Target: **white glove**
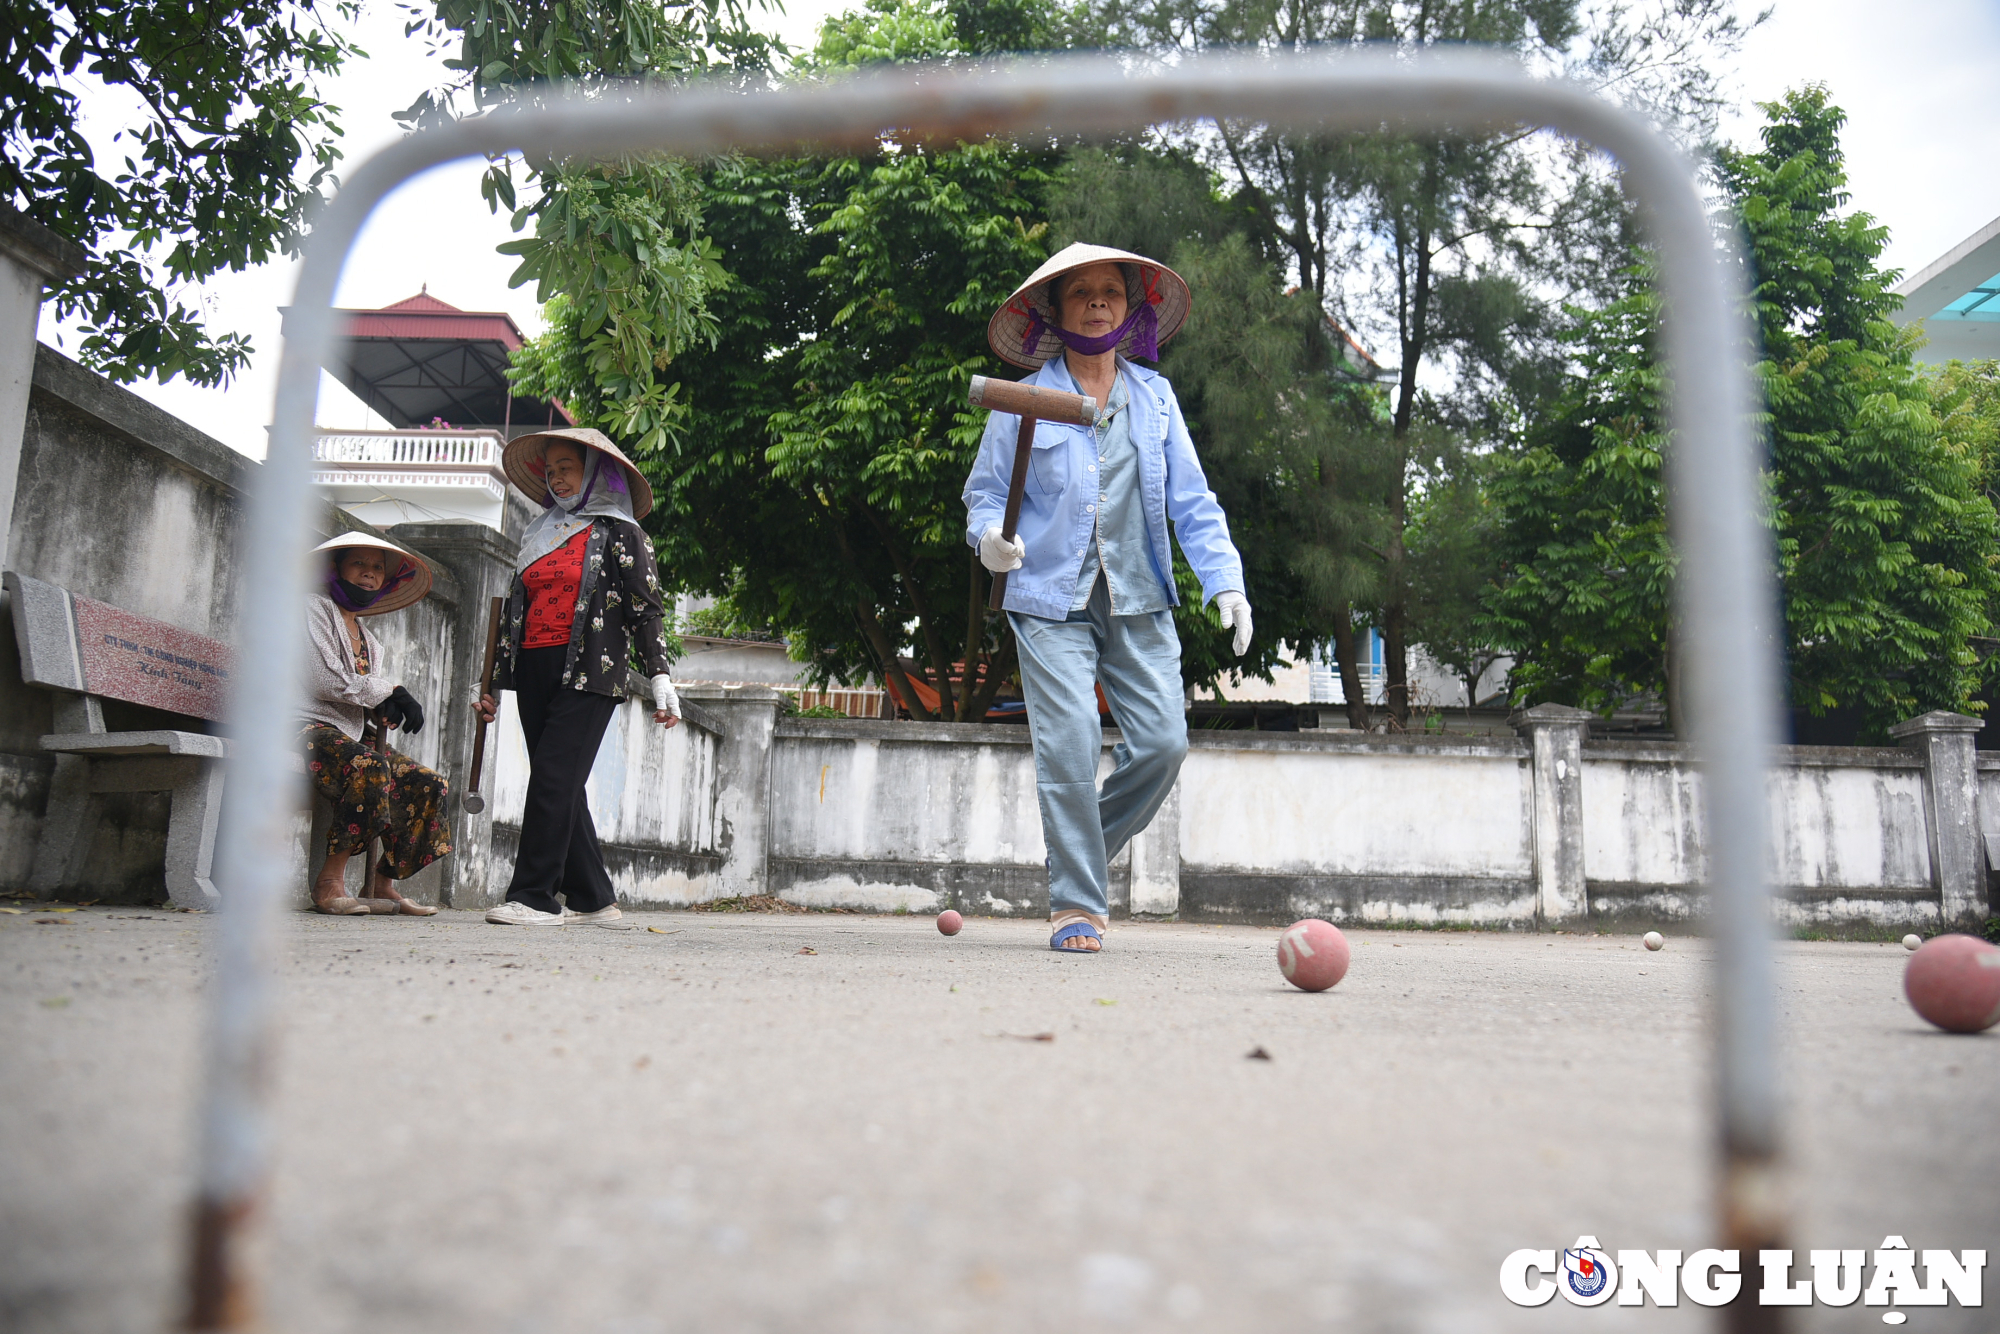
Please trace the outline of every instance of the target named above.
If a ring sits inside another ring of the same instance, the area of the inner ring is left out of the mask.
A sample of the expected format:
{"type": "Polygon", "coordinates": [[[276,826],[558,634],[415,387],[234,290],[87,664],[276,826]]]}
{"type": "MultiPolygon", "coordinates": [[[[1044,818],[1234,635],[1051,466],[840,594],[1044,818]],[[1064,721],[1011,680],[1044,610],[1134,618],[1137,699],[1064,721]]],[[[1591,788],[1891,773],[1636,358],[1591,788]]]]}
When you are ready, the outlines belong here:
{"type": "Polygon", "coordinates": [[[671,718],[680,718],[680,711],[678,697],[669,675],[663,673],[650,678],[650,686],[655,712],[667,714],[671,718]]]}
{"type": "Polygon", "coordinates": [[[989,527],[981,537],[978,550],[981,563],[992,573],[1004,573],[1020,568],[1025,558],[1025,544],[1017,537],[1011,540],[1005,538],[1000,527],[989,527]]]}
{"type": "Polygon", "coordinates": [[[1221,626],[1233,630],[1232,647],[1235,656],[1242,657],[1246,651],[1252,639],[1252,617],[1251,608],[1244,593],[1232,590],[1218,594],[1214,602],[1221,626]]]}

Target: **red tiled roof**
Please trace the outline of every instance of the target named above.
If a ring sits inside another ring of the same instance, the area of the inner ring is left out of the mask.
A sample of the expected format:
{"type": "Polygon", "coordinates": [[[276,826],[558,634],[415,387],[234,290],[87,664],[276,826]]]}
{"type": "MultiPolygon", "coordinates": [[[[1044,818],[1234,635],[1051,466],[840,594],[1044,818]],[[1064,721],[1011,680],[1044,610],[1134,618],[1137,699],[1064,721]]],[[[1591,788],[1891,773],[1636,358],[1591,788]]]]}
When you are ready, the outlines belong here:
{"type": "Polygon", "coordinates": [[[467,312],[424,292],[377,310],[345,310],[338,312],[346,317],[345,336],[354,339],[407,339],[496,342],[510,351],[519,348],[524,340],[518,327],[506,312],[467,312]]]}

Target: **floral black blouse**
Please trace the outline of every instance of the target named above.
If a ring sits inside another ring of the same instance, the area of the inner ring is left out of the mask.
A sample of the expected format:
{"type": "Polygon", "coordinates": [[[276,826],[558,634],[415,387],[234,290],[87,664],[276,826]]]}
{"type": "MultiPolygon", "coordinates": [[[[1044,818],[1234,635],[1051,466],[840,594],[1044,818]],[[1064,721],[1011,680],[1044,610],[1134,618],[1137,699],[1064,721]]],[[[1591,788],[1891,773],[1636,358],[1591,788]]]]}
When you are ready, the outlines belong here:
{"type": "MultiPolygon", "coordinates": [[[[621,519],[598,516],[592,523],[584,557],[582,578],[562,682],[576,689],[624,699],[630,674],[629,659],[636,646],[643,675],[648,678],[669,672],[669,659],[663,633],[664,604],[651,542],[637,526],[621,519]]],[[[507,601],[496,658],[495,689],[514,689],[514,664],[522,637],[528,602],[525,584],[517,571],[507,601]]]]}

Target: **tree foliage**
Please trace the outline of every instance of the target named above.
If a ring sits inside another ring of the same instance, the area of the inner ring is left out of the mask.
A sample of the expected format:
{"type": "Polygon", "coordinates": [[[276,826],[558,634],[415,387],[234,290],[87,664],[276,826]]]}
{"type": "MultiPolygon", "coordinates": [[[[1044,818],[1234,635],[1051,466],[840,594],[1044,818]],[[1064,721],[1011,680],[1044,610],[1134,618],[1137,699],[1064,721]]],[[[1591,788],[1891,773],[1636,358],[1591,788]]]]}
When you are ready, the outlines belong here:
{"type": "MultiPolygon", "coordinates": [[[[722,159],[700,174],[703,240],[723,275],[705,296],[715,340],[685,349],[676,368],[686,397],[685,423],[644,460],[661,501],[652,524],[663,564],[677,585],[723,596],[736,623],[781,626],[821,678],[895,680],[902,698],[924,711],[907,685],[904,648],[917,647],[907,670],[940,696],[943,716],[978,720],[1011,667],[1011,638],[1002,619],[985,615],[986,577],[964,540],[961,490],[985,418],[964,405],[970,375],[1005,371],[985,347],[986,318],[1045,254],[1040,219],[1048,158],[995,145],[947,147],[883,144],[872,154],[800,159],[722,159]]],[[[960,55],[956,26],[925,5],[881,4],[826,25],[808,75],[831,78],[870,60],[960,55]]],[[[552,328],[548,351],[567,336],[552,328]]]]}
{"type": "MultiPolygon", "coordinates": [[[[1848,213],[1839,132],[1844,117],[1816,87],[1768,105],[1761,151],[1722,153],[1718,172],[1749,246],[1770,454],[1768,480],[1781,583],[1792,706],[1814,718],[1843,712],[1868,736],[1927,708],[1970,709],[1981,672],[1974,643],[1987,634],[1996,590],[1996,515],[1982,484],[1992,474],[1975,376],[1935,381],[1912,363],[1909,339],[1889,322],[1894,274],[1878,267],[1885,234],[1866,214],[1848,213]]],[[[1673,696],[1669,593],[1674,561],[1666,543],[1660,473],[1663,440],[1660,379],[1652,369],[1658,302],[1639,291],[1604,312],[1577,317],[1575,372],[1550,421],[1535,430],[1498,485],[1509,572],[1491,601],[1496,638],[1522,655],[1514,677],[1520,702],[1550,699],[1606,709],[1642,691],[1673,696]]]]}
{"type": "Polygon", "coordinates": [[[6,201],[90,254],[85,272],[54,286],[51,297],[57,316],[81,326],[80,360],[117,381],[184,376],[203,386],[223,383],[246,364],[252,349],[243,334],[211,331],[178,289],[226,270],[237,272],[299,250],[311,213],[330,190],[339,153],[336,109],[319,100],[315,85],[358,51],[334,26],[352,20],[358,7],[349,1],[263,0],[231,4],[98,3],[0,0],[0,180],[6,201]],[[132,108],[104,162],[85,135],[79,86],[97,82],[132,108]]]}
{"type": "Polygon", "coordinates": [[[1929,708],[1966,706],[1976,678],[1976,658],[1968,639],[1986,631],[1986,608],[1995,588],[1995,511],[1978,489],[1978,461],[1962,441],[1944,437],[1906,337],[1890,322],[1895,274],[1878,268],[1887,232],[1864,213],[1839,214],[1848,201],[1839,133],[1846,117],[1817,87],[1767,105],[1761,152],[1724,152],[1719,169],[1749,238],[1764,359],[1757,365],[1769,411],[1777,536],[1794,703],[1816,717],[1836,707],[1860,708],[1874,729],[1929,708]]]}
{"type": "MultiPolygon", "coordinates": [[[[537,299],[549,305],[551,331],[517,358],[516,392],[562,399],[580,423],[605,429],[642,456],[663,450],[681,426],[686,408],[669,368],[682,351],[713,342],[717,329],[706,302],[724,274],[702,233],[698,175],[687,163],[661,154],[612,161],[495,159],[480,184],[489,207],[510,209],[517,239],[499,249],[520,259],[510,285],[536,284],[537,299]],[[535,196],[523,204],[517,172],[523,173],[535,196]]],[[[414,11],[407,34],[456,48],[449,85],[424,92],[398,117],[414,127],[545,98],[552,91],[601,100],[709,74],[753,81],[768,74],[784,47],[754,27],[745,0],[440,0],[429,11],[414,11]]]]}
{"type": "MultiPolygon", "coordinates": [[[[1180,128],[1171,138],[1202,157],[1262,216],[1294,279],[1342,324],[1394,353],[1400,375],[1392,408],[1389,465],[1371,502],[1379,512],[1373,615],[1384,635],[1389,710],[1399,722],[1406,716],[1414,591],[1409,529],[1420,495],[1447,462],[1474,456],[1436,435],[1437,426],[1491,438],[1555,391],[1562,356],[1554,340],[1562,301],[1598,306],[1616,290],[1612,275],[1627,262],[1630,222],[1608,164],[1588,152],[1521,130],[1437,135],[1329,134],[1226,121],[1180,128]]],[[[1662,0],[1659,4],[1587,7],[1572,0],[1411,0],[1293,0],[1254,6],[1226,0],[1099,0],[1092,10],[1109,38],[1173,59],[1188,49],[1327,50],[1374,42],[1413,52],[1439,43],[1475,43],[1510,53],[1534,70],[1581,79],[1609,95],[1643,106],[1686,138],[1699,141],[1711,128],[1718,100],[1713,56],[1732,47],[1743,31],[1725,0],[1662,0]]],[[[1445,546],[1430,543],[1428,578],[1445,546]]]]}
{"type": "Polygon", "coordinates": [[[1578,312],[1562,339],[1576,354],[1572,373],[1548,414],[1529,428],[1519,451],[1496,459],[1491,494],[1498,516],[1496,553],[1506,578],[1488,594],[1488,637],[1517,656],[1510,679],[1516,703],[1558,702],[1607,713],[1641,695],[1665,696],[1669,677],[1668,642],[1674,557],[1666,529],[1662,475],[1664,436],[1661,374],[1656,363],[1659,304],[1643,269],[1632,272],[1632,290],[1601,312],[1578,312]]]}

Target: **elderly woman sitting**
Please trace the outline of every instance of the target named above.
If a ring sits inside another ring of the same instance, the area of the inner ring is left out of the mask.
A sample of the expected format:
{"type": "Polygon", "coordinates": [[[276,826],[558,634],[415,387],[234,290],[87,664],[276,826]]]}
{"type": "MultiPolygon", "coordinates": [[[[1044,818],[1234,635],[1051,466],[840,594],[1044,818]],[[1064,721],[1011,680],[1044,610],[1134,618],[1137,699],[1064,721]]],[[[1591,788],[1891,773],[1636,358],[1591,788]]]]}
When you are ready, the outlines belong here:
{"type": "Polygon", "coordinates": [[[378,727],[416,733],[424,725],[424,710],[406,688],[382,678],[382,646],[361,620],[407,607],[424,597],[433,582],[428,566],[413,554],[375,537],[348,533],[321,545],[327,564],[324,591],[308,600],[309,696],[301,735],[314,788],[336,808],[323,865],[312,887],[315,909],[330,916],[387,913],[428,916],[438,909],[406,900],[393,886],[451,851],[445,778],[402,755],[363,744],[371,713],[378,727]],[[383,850],[359,899],[348,895],[344,877],[349,859],[380,838],[383,850]]]}

